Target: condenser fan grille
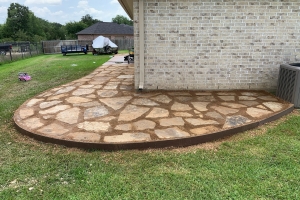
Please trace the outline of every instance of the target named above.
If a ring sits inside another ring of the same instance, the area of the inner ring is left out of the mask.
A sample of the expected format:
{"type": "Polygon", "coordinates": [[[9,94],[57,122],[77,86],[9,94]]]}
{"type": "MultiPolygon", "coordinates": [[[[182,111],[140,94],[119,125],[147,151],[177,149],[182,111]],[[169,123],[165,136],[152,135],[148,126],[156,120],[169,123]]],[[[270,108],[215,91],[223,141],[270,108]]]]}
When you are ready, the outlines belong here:
{"type": "Polygon", "coordinates": [[[293,63],[291,64],[284,64],[280,65],[279,75],[278,80],[276,95],[280,98],[284,100],[294,104],[295,108],[300,106],[300,98],[299,100],[300,92],[300,63],[293,63]]]}
{"type": "Polygon", "coordinates": [[[279,97],[287,101],[292,102],[292,100],[294,92],[295,81],[296,73],[295,71],[284,68],[281,68],[280,70],[280,74],[278,82],[277,95],[279,97]]]}

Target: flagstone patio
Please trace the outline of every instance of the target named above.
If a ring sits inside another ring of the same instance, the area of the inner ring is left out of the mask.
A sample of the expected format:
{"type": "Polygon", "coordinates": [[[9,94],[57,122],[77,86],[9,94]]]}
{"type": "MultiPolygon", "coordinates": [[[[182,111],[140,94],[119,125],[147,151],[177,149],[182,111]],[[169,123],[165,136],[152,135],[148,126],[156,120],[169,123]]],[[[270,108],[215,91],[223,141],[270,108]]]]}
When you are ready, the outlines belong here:
{"type": "Polygon", "coordinates": [[[293,105],[286,102],[264,91],[152,91],[134,91],[134,69],[133,64],[122,63],[123,56],[116,56],[89,75],[65,85],[51,89],[27,101],[15,112],[14,119],[16,126],[21,132],[44,142],[50,142],[75,147],[107,150],[157,148],[173,146],[187,146],[209,141],[224,137],[256,127],[264,123],[277,119],[293,110],[293,105]]]}

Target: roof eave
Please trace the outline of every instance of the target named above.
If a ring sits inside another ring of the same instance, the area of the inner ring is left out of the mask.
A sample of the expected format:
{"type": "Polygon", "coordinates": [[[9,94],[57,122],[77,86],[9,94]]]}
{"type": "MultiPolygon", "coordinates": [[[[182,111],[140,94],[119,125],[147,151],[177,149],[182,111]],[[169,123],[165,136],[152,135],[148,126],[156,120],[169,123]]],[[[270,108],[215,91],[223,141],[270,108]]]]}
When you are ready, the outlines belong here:
{"type": "Polygon", "coordinates": [[[120,4],[131,19],[132,21],[133,19],[133,0],[118,0],[120,4]]]}

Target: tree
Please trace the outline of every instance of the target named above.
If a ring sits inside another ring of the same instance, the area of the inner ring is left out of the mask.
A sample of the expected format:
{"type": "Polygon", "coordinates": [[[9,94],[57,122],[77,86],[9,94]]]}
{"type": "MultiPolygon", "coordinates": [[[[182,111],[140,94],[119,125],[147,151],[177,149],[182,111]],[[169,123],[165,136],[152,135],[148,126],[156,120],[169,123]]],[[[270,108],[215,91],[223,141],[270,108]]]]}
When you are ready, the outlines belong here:
{"type": "Polygon", "coordinates": [[[85,23],[87,26],[88,27],[98,22],[99,22],[101,21],[97,19],[93,19],[92,16],[91,16],[88,14],[86,15],[81,18],[81,22],[85,23]]]}
{"type": "Polygon", "coordinates": [[[67,30],[67,35],[68,39],[77,39],[77,37],[76,33],[88,27],[86,24],[80,21],[81,22],[77,22],[73,21],[75,22],[68,22],[65,26],[66,32],[67,30]]]}
{"type": "Polygon", "coordinates": [[[119,24],[124,24],[128,25],[133,26],[133,21],[129,19],[128,18],[121,15],[118,15],[114,18],[112,18],[112,22],[119,24]]]}
{"type": "Polygon", "coordinates": [[[6,22],[6,28],[5,32],[6,36],[10,37],[10,36],[15,40],[17,39],[17,35],[18,31],[20,34],[22,31],[22,35],[27,32],[27,28],[29,27],[30,17],[29,11],[28,7],[20,5],[21,4],[15,3],[11,3],[9,8],[8,9],[8,14],[6,22]]]}

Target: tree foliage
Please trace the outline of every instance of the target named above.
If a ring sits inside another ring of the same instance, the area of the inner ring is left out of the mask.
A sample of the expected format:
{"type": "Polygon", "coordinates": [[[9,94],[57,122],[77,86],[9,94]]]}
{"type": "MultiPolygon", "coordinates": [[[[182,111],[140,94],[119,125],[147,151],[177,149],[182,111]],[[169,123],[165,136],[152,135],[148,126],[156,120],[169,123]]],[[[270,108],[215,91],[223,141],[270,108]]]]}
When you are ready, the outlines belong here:
{"type": "Polygon", "coordinates": [[[120,15],[118,15],[114,18],[112,18],[112,22],[120,24],[124,24],[128,25],[133,26],[133,21],[124,16],[120,15]]]}
{"type": "MultiPolygon", "coordinates": [[[[0,42],[15,41],[30,41],[34,42],[44,40],[56,40],[73,39],[77,39],[77,33],[90,26],[96,23],[101,21],[97,19],[94,19],[91,15],[87,14],[81,17],[81,20],[77,22],[75,21],[71,21],[63,25],[59,23],[52,23],[40,18],[36,17],[32,11],[30,11],[28,7],[21,5],[17,3],[11,3],[7,11],[7,18],[5,24],[0,24],[0,42]]],[[[120,15],[118,15],[111,21],[119,24],[123,24],[132,25],[132,21],[125,17],[120,15]]]]}
{"type": "Polygon", "coordinates": [[[88,26],[86,27],[88,27],[98,22],[99,22],[101,21],[97,19],[93,19],[92,16],[91,16],[88,14],[86,15],[81,18],[81,22],[82,22],[88,26]]]}

